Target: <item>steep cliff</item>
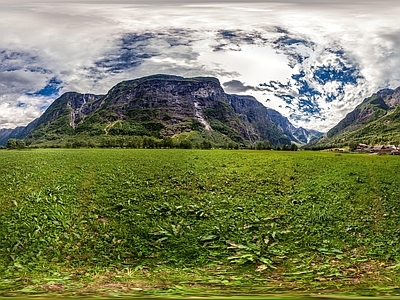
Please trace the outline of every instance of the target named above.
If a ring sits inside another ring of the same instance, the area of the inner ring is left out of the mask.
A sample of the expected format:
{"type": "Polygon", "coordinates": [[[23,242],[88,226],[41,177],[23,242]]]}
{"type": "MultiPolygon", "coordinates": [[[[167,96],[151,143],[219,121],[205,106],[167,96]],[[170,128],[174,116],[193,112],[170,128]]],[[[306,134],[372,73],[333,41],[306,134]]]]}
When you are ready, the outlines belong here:
{"type": "Polygon", "coordinates": [[[270,115],[269,110],[254,98],[255,97],[250,96],[228,95],[228,99],[230,104],[233,108],[235,112],[252,125],[254,134],[257,134],[258,136],[268,140],[273,144],[289,144],[291,141],[290,137],[286,135],[282,130],[278,128],[276,123],[273,122],[270,115]]]}
{"type": "Polygon", "coordinates": [[[74,92],[69,92],[64,94],[53,102],[41,116],[30,124],[27,127],[24,131],[24,136],[20,136],[20,138],[25,138],[30,142],[41,139],[48,140],[53,140],[63,135],[72,135],[76,132],[74,130],[78,124],[86,118],[100,103],[96,102],[103,96],[88,94],[81,94],[74,92]]]}

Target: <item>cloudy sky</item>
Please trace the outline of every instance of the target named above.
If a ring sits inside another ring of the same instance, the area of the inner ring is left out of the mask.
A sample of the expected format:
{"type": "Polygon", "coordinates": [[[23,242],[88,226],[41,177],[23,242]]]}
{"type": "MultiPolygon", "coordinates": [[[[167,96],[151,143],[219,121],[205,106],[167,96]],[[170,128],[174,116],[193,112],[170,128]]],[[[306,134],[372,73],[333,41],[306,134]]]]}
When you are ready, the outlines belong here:
{"type": "Polygon", "coordinates": [[[219,79],[226,92],[252,95],[267,106],[278,110],[298,126],[325,131],[334,125],[366,97],[381,88],[395,88],[400,85],[400,5],[397,0],[294,0],[256,1],[140,0],[136,1],[120,0],[39,0],[0,0],[0,128],[10,128],[26,124],[39,116],[58,96],[67,91],[103,94],[120,81],[158,73],[186,76],[215,76],[219,79]]]}

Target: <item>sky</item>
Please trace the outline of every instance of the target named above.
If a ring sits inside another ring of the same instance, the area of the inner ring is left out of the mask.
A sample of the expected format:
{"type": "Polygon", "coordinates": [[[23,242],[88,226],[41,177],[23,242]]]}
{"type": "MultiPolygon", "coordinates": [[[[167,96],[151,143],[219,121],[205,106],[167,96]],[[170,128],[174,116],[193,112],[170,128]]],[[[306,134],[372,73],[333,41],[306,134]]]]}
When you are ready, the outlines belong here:
{"type": "Polygon", "coordinates": [[[366,97],[383,88],[395,88],[400,86],[400,5],[397,0],[345,0],[221,1],[175,0],[115,0],[70,0],[0,0],[0,129],[26,125],[40,115],[63,92],[72,91],[83,93],[105,94],[118,82],[158,73],[185,76],[216,76],[227,93],[252,95],[265,106],[278,110],[295,125],[322,131],[329,130],[366,97]]]}

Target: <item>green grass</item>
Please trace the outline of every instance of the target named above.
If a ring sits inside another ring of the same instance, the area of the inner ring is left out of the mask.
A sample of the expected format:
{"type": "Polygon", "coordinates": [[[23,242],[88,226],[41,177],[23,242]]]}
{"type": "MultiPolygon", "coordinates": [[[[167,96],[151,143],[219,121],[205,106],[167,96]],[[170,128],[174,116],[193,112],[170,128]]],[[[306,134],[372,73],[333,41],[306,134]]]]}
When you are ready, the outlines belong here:
{"type": "Polygon", "coordinates": [[[365,294],[399,294],[400,243],[399,208],[400,161],[398,157],[359,155],[336,155],[328,153],[262,151],[86,149],[72,150],[1,151],[0,206],[0,294],[18,292],[92,293],[104,291],[180,294],[239,293],[265,293],[291,291],[344,291],[365,294]]]}

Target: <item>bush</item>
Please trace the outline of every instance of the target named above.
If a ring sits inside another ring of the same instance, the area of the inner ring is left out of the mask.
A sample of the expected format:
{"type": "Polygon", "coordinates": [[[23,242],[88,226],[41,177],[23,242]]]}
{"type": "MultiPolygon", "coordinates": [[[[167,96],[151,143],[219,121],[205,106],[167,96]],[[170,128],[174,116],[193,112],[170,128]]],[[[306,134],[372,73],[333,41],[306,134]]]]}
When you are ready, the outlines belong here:
{"type": "Polygon", "coordinates": [[[179,148],[184,149],[192,149],[193,147],[192,142],[189,140],[182,140],[179,144],[179,148]]]}

